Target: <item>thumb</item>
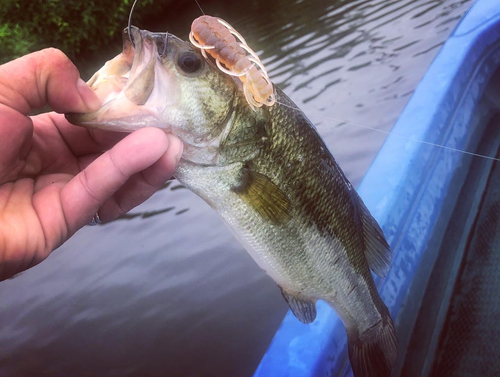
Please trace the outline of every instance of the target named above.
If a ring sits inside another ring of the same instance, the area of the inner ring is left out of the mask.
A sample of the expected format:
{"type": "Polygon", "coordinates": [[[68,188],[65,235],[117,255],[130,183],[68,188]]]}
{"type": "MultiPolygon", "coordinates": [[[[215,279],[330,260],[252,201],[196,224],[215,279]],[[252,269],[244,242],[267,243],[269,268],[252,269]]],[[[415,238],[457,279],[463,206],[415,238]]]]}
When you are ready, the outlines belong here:
{"type": "Polygon", "coordinates": [[[100,101],[97,96],[81,79],[77,68],[64,53],[57,49],[49,48],[25,56],[0,66],[0,103],[5,105],[25,115],[29,115],[33,109],[40,108],[48,104],[57,112],[87,112],[97,110],[100,106],[100,101]]]}

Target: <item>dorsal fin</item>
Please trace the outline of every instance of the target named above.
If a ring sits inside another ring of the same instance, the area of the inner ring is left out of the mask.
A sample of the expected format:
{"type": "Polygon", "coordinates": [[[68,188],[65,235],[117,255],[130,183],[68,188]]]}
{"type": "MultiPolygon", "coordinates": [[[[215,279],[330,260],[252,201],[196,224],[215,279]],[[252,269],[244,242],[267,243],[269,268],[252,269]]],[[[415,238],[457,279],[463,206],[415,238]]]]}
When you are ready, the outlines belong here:
{"type": "Polygon", "coordinates": [[[359,211],[359,215],[362,225],[365,248],[365,254],[368,264],[372,271],[381,277],[385,277],[389,271],[391,264],[391,250],[386,240],[382,230],[377,222],[373,217],[357,193],[354,191],[357,198],[356,203],[359,211]]]}
{"type": "Polygon", "coordinates": [[[296,318],[300,321],[305,324],[311,323],[315,320],[316,316],[316,301],[317,300],[296,295],[288,292],[280,286],[282,294],[296,318]]]}
{"type": "Polygon", "coordinates": [[[279,224],[284,223],[291,218],[290,209],[291,211],[291,203],[287,196],[281,191],[279,187],[270,180],[267,176],[246,168],[243,171],[243,184],[233,190],[241,197],[243,201],[253,208],[264,218],[275,224],[279,224]]]}

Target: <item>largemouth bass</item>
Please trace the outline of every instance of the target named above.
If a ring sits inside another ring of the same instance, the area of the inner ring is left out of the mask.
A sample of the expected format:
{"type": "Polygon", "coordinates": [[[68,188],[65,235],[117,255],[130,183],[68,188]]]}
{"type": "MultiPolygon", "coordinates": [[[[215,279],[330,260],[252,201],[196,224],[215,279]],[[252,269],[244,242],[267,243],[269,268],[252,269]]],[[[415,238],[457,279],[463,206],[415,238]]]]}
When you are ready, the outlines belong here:
{"type": "Polygon", "coordinates": [[[260,267],[276,282],[295,316],[303,323],[312,323],[316,315],[316,302],[319,298],[329,303],[336,311],[346,327],[350,360],[355,376],[389,376],[397,355],[397,340],[394,325],[387,308],[378,294],[370,270],[384,277],[390,268],[390,249],[379,226],[367,209],[309,120],[281,90],[274,88],[276,104],[253,109],[248,104],[243,93],[241,81],[226,75],[189,43],[167,33],[153,33],[132,27],[132,38],[124,31],[124,51],[98,71],[89,82],[103,102],[102,108],[92,113],[67,115],[67,119],[76,125],[114,131],[131,131],[148,126],[159,127],[178,136],[184,142],[184,152],[174,176],[185,186],[205,200],[218,214],[260,267]]]}

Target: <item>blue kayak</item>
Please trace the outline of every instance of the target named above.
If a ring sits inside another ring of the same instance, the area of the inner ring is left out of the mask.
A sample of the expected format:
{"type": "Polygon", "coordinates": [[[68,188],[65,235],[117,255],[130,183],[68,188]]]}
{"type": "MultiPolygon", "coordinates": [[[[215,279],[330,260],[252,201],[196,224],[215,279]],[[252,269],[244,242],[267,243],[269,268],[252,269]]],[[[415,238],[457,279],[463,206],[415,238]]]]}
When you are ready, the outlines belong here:
{"type": "MultiPolygon", "coordinates": [[[[399,340],[399,358],[392,376],[427,376],[434,375],[467,376],[500,376],[500,346],[491,346],[500,334],[500,238],[500,205],[498,205],[498,229],[496,219],[496,206],[500,199],[500,170],[497,166],[500,132],[500,73],[500,5],[498,0],[478,0],[465,15],[438,54],[417,88],[363,180],[357,191],[380,224],[393,250],[392,269],[385,279],[375,278],[381,296],[395,321],[399,340]],[[481,348],[481,344],[488,344],[488,350],[481,348]]],[[[309,325],[301,324],[290,311],[286,316],[253,377],[352,376],[347,351],[347,340],[343,324],[327,304],[318,301],[316,321],[309,325]]]]}

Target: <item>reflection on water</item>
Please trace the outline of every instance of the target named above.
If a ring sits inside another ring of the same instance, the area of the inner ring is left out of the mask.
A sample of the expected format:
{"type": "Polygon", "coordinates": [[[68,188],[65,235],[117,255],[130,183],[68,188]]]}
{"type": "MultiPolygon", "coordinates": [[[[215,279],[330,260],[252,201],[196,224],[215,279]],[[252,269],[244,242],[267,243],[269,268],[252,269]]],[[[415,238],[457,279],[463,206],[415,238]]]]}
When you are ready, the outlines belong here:
{"type": "MultiPolygon", "coordinates": [[[[0,285],[0,376],[250,376],[279,326],[287,307],[277,287],[256,265],[232,237],[214,212],[202,201],[174,181],[121,220],[97,227],[83,229],[42,264],[0,285]]],[[[337,160],[353,183],[358,184],[386,135],[355,126],[365,125],[385,131],[390,129],[434,56],[471,1],[437,0],[279,1],[258,0],[249,2],[201,2],[205,12],[228,20],[260,55],[272,78],[313,121],[337,160]]],[[[154,25],[138,25],[151,30],[168,31],[186,39],[191,21],[200,14],[196,4],[187,2],[154,25]]]]}
{"type": "MultiPolygon", "coordinates": [[[[174,206],[170,206],[158,209],[150,211],[139,211],[133,210],[127,213],[120,216],[114,221],[127,220],[133,219],[139,217],[144,219],[146,218],[161,215],[177,208],[174,206]]],[[[164,190],[170,187],[171,191],[173,191],[186,188],[181,184],[176,184],[171,187],[172,180],[168,180],[158,191],[164,190]]],[[[175,215],[179,215],[188,211],[190,208],[186,208],[175,211],[175,215]]],[[[101,224],[102,227],[108,224],[101,224]]]]}

